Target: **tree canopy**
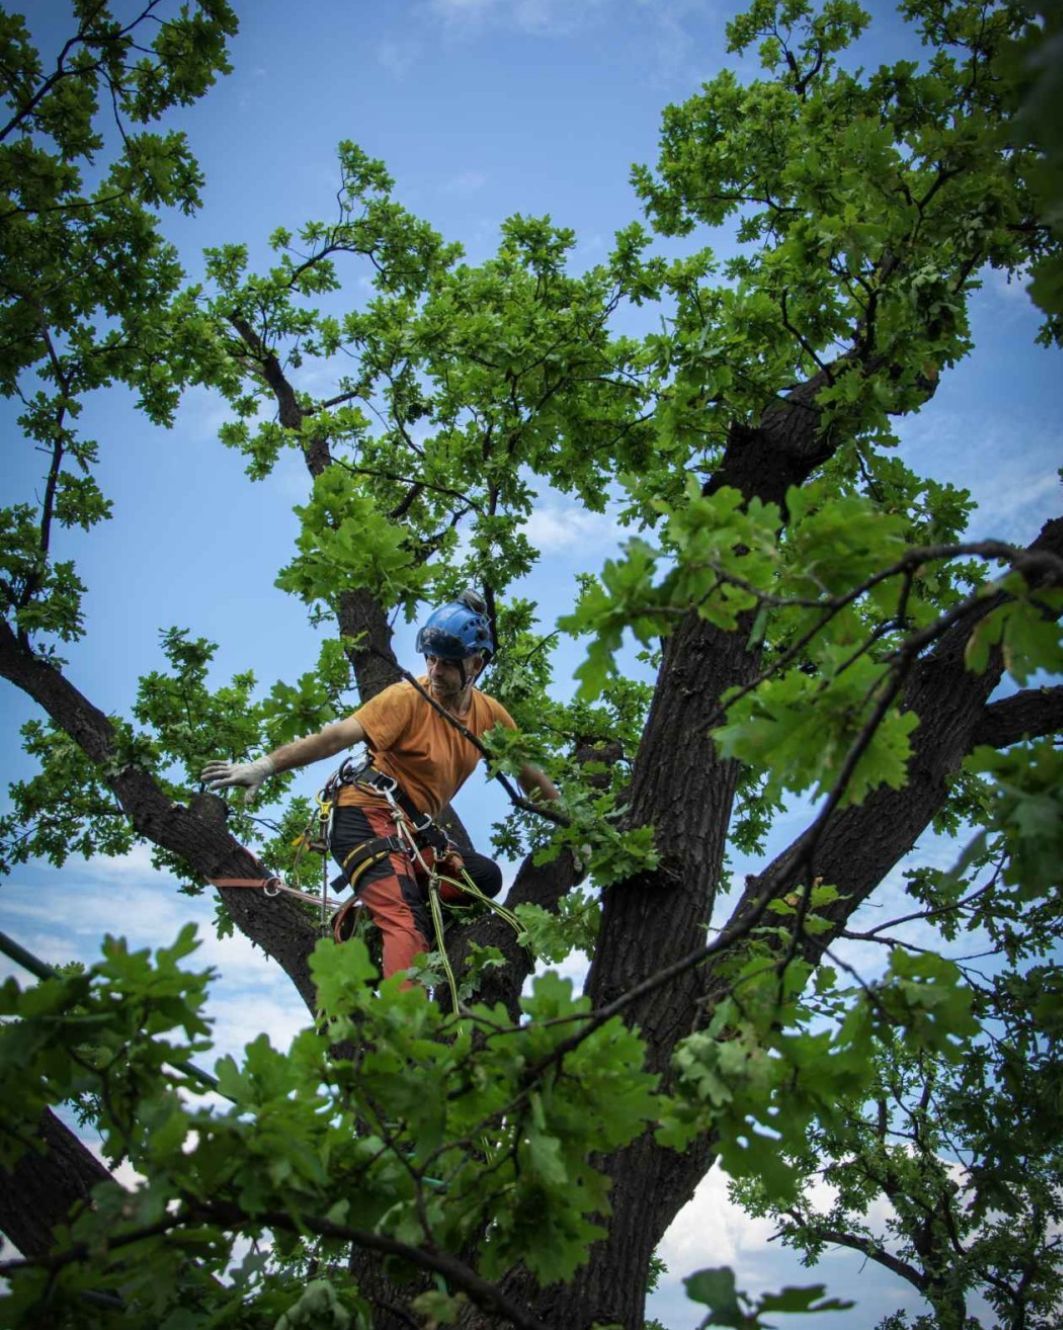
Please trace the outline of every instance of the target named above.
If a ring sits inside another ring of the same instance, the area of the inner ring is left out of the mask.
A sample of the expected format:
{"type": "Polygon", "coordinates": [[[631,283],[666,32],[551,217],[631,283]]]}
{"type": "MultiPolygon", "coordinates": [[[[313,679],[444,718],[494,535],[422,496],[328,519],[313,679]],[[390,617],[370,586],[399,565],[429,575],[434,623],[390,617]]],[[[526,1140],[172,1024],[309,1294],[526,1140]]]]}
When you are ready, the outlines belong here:
{"type": "MultiPolygon", "coordinates": [[[[48,66],[18,15],[0,13],[2,386],[47,466],[42,492],[2,509],[0,672],[42,710],[22,731],[39,772],[14,786],[0,834],[3,865],[149,845],[190,891],[267,872],[312,892],[321,860],[291,850],[314,812],[281,775],[266,786],[274,827],[198,788],[202,762],[223,752],[239,761],[335,719],[401,676],[392,628],[471,584],[483,594],[500,649],[489,686],[520,726],[486,738],[490,768],[504,776],[535,760],[564,791],[560,818],[517,804],[495,840],[520,865],[503,912],[460,920],[411,990],[378,978],[366,941],[321,939],[316,909],[291,896],[217,887],[219,929],[239,929],[279,963],[309,1012],[288,1050],[261,1037],[208,1072],[207,973],[190,968],[191,929],[150,956],[109,937],[100,963],[2,986],[3,1230],[23,1254],[3,1265],[11,1323],[56,1326],[641,1327],[654,1252],[669,1223],[717,1159],[753,1212],[777,1215],[784,1237],[813,1259],[830,1242],[855,1247],[917,1287],[940,1326],[966,1330],[972,1293],[987,1297],[1001,1326],[1050,1326],[1060,1290],[1059,1005],[1061,778],[1063,517],[1016,544],[966,536],[970,496],[899,461],[893,422],[932,405],[939,381],[971,350],[969,303],[988,267],[1031,281],[1047,346],[1061,339],[1058,16],[1017,3],[911,0],[901,6],[924,55],[858,71],[844,57],[870,20],[851,0],[757,0],[728,26],[732,53],[759,53],[757,78],[724,70],[663,117],[659,160],[632,173],[646,220],[621,226],[605,261],[577,271],[574,234],[544,217],[514,216],[480,265],[397,201],[385,165],[343,141],[335,215],[271,235],[272,265],[256,270],[245,242],[211,248],[191,281],[165,237],[162,209],[196,209],[201,176],[182,133],[150,128],[224,74],[237,19],[224,0],[146,5],[127,21],[101,0],[73,0],[71,37],[48,66]],[[167,422],[190,386],[206,387],[227,406],[221,438],[265,484],[288,453],[306,464],[298,537],[277,578],[326,632],[316,670],[260,689],[250,669],[214,687],[213,646],[190,625],[164,631],[165,668],[140,678],[129,715],[108,717],[82,692],[60,653],[83,634],[82,581],[61,532],[107,521],[96,446],[77,426],[88,393],[129,384],[152,421],[167,422]],[[597,512],[618,504],[631,535],[555,622],[521,592],[537,556],[526,522],[546,486],[597,512]],[[896,920],[862,932],[852,918],[904,864],[910,911],[938,932],[934,950],[905,944],[896,920]],[[101,1134],[106,1161],[132,1163],[144,1181],[123,1188],[52,1111],[65,1104],[101,1134]],[[726,918],[715,909],[735,848],[763,859],[726,918]],[[579,691],[566,701],[552,671],[555,634],[580,641],[579,691]],[[907,857],[928,827],[958,838],[949,871],[907,857]],[[807,825],[769,862],[763,846],[780,812],[807,805],[807,825]],[[886,963],[870,976],[844,959],[850,938],[881,943],[886,963]],[[582,993],[548,968],[580,948],[591,958],[582,993]],[[990,943],[988,971],[950,957],[968,939],[990,943]],[[659,312],[656,332],[621,331],[630,307],[659,312]],[[866,1219],[876,1197],[893,1205],[886,1233],[866,1219]],[[349,273],[367,270],[372,293],[352,301],[349,273]],[[724,261],[712,253],[724,226],[736,243],[724,261]]],[[[727,1268],[707,1267],[687,1281],[705,1325],[758,1326],[766,1314],[836,1308],[820,1285],[746,1298],[727,1268]]]]}

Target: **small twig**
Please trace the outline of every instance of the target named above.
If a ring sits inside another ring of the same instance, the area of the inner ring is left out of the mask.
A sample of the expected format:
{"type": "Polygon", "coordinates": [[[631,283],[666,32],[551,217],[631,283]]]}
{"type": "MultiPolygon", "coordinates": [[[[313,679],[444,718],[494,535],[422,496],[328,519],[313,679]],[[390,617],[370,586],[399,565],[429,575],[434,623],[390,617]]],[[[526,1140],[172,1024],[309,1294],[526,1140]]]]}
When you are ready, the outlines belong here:
{"type": "MultiPolygon", "coordinates": [[[[731,707],[791,663],[827,624],[842,610],[882,582],[900,574],[910,575],[924,563],[969,555],[1009,561],[1016,569],[1043,566],[1057,577],[1063,577],[1063,562],[1046,551],[1030,551],[995,541],[914,548],[892,566],[875,574],[857,587],[841,595],[819,600],[796,597],[791,598],[772,596],[761,591],[746,580],[719,568],[714,562],[707,563],[725,580],[755,596],[760,604],[783,608],[806,608],[823,610],[823,617],[802,635],[781,657],[736,691],[716,711],[710,721],[711,725],[731,707]]],[[[931,642],[974,605],[986,598],[977,591],[897,650],[906,652],[913,642],[916,652],[931,642]]],[[[899,607],[907,608],[907,586],[899,607]]]]}
{"type": "Polygon", "coordinates": [[[962,900],[948,905],[915,912],[883,923],[865,932],[845,931],[840,935],[850,940],[876,941],[878,934],[908,922],[933,918],[940,915],[963,910],[990,891],[995,884],[996,873],[994,879],[981,888],[962,900]]]}
{"type": "Polygon", "coordinates": [[[353,475],[363,475],[386,480],[458,499],[474,511],[482,512],[481,506],[466,494],[456,489],[431,483],[422,478],[405,476],[396,472],[354,465],[334,456],[332,462],[353,475]]]}
{"type": "Polygon", "coordinates": [[[790,322],[787,304],[788,298],[788,290],[784,287],[780,294],[780,315],[783,326],[798,342],[801,347],[814,363],[819,371],[824,375],[829,385],[833,386],[834,378],[831,367],[823,362],[813,347],[799,330],[790,322]]]}

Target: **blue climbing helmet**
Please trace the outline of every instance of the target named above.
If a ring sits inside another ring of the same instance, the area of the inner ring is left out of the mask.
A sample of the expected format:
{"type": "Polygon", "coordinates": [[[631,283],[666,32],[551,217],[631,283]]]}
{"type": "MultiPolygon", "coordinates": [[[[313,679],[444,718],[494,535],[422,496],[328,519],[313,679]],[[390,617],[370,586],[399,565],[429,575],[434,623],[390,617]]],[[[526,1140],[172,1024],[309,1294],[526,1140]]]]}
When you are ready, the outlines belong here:
{"type": "Polygon", "coordinates": [[[494,654],[494,645],[484,603],[475,593],[466,591],[456,599],[435,609],[418,632],[416,643],[417,654],[434,656],[446,660],[461,662],[472,655],[481,654],[489,661],[494,654]]]}

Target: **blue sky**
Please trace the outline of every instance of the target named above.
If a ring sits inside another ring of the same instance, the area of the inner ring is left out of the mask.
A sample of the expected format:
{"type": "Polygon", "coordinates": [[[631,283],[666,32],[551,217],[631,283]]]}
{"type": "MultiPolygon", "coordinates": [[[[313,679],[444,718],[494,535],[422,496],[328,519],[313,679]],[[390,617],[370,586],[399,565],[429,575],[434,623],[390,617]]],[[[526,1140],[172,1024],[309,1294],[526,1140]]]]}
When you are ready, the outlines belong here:
{"type": "MultiPolygon", "coordinates": [[[[178,246],[191,281],[200,276],[203,247],[240,240],[263,262],[270,231],[333,215],[337,178],[335,145],[348,137],[385,162],[395,179],[397,199],[479,260],[493,252],[500,222],[514,212],[546,214],[577,232],[576,266],[603,258],[615,230],[640,216],[627,176],[633,162],[654,162],[661,108],[690,94],[725,63],[752,75],[752,65],[725,55],[723,27],[735,6],[687,0],[319,0],[298,9],[277,0],[243,0],[232,75],[179,117],[205,170],[204,207],[194,218],[167,217],[165,230],[178,246]]],[[[87,403],[84,429],[101,444],[100,486],[115,502],[114,519],[87,538],[64,534],[60,557],[76,557],[88,590],[86,640],[67,651],[72,679],[104,710],[127,710],[140,673],[162,665],[157,631],[176,624],[218,642],[217,679],[251,666],[266,685],[310,668],[318,648],[301,606],[272,587],[297,529],[291,506],[305,498],[306,476],[290,458],[264,484],[248,484],[239,457],[216,442],[223,407],[205,392],[190,393],[171,432],[155,429],[116,391],[87,403]]],[[[1060,356],[1033,346],[1036,319],[1022,286],[989,274],[974,307],[976,352],[943,382],[930,408],[904,424],[901,445],[912,464],[972,489],[980,503],[974,534],[1026,541],[1059,505],[1060,356]]],[[[186,918],[210,919],[208,903],[178,896],[139,849],[124,860],[20,868],[0,889],[0,926],[47,960],[92,959],[104,931],[125,931],[137,945],[169,942],[186,918]]],[[[697,1319],[677,1280],[703,1265],[732,1264],[749,1291],[814,1280],[860,1301],[856,1311],[830,1318],[835,1330],[858,1330],[899,1305],[917,1306],[904,1285],[849,1255],[831,1256],[811,1275],[768,1240],[770,1230],[727,1205],[723,1181],[714,1174],[672,1229],[663,1248],[671,1269],[652,1310],[673,1330],[683,1330],[697,1319]]],[[[237,1049],[264,1026],[282,1047],[304,1016],[286,980],[242,939],[217,943],[206,924],[201,957],[223,973],[213,1004],[220,1052],[237,1049]]],[[[582,513],[558,495],[545,494],[529,524],[543,557],[529,584],[547,626],[572,603],[576,571],[598,568],[623,536],[613,514],[582,513]]],[[[4,503],[39,489],[43,460],[16,439],[12,412],[0,413],[5,429],[4,503]]],[[[8,688],[0,696],[7,780],[29,774],[15,731],[34,709],[8,688]]],[[[911,43],[888,6],[870,6],[881,20],[859,46],[865,64],[895,57],[911,43]]],[[[458,806],[480,841],[505,808],[502,792],[474,778],[458,806]]],[[[66,4],[37,0],[28,18],[48,50],[66,30],[66,4]]],[[[563,655],[557,688],[567,695],[576,653],[563,655]]],[[[354,305],[367,294],[353,278],[343,298],[354,305]]],[[[313,770],[302,783],[313,791],[326,773],[313,770]]],[[[399,638],[409,664],[412,636],[399,638]]],[[[900,901],[899,877],[886,896],[900,901]]]]}

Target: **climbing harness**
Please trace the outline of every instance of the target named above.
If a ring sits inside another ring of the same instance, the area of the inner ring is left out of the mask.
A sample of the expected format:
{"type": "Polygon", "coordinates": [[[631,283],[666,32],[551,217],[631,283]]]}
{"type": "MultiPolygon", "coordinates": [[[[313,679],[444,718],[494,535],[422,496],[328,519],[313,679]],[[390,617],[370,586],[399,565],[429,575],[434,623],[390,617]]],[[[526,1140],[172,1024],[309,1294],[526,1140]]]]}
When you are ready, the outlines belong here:
{"type": "MultiPolygon", "coordinates": [[[[361,842],[351,850],[342,863],[343,876],[357,896],[357,885],[367,871],[392,853],[401,854],[415,866],[416,875],[425,883],[437,947],[456,1011],[459,1003],[456,980],[445,948],[445,925],[439,888],[441,882],[447,883],[499,915],[519,934],[523,931],[515,915],[481,891],[463,867],[458,878],[438,872],[438,861],[457,849],[431,816],[417,809],[396,779],[374,767],[371,761],[359,767],[348,757],[326,785],[321,800],[333,802],[340,787],[350,785],[383,797],[389,806],[394,828],[394,835],[375,837],[361,842]],[[427,850],[432,851],[431,863],[424,856],[427,850]]],[[[356,899],[346,903],[333,919],[333,932],[337,941],[347,940],[356,924],[356,911],[360,903],[356,899]]]]}
{"type": "Polygon", "coordinates": [[[513,913],[480,890],[463,866],[458,877],[438,872],[437,863],[451,852],[461,853],[430,815],[418,810],[395,778],[365,762],[360,766],[347,757],[317,796],[317,806],[304,830],[296,840],[292,875],[307,851],[323,854],[323,880],[320,898],[289,885],[281,877],[265,873],[255,878],[222,877],[208,879],[214,887],[260,889],[270,898],[284,894],[320,907],[322,935],[330,933],[339,944],[362,932],[370,921],[367,908],[357,895],[358,884],[372,867],[395,852],[413,863],[417,877],[425,883],[436,943],[455,1011],[460,1005],[457,982],[445,948],[445,922],[439,884],[449,884],[476,903],[494,912],[520,935],[524,930],[513,913]],[[338,790],[348,785],[382,797],[388,803],[395,833],[363,840],[343,858],[340,874],[329,883],[327,856],[331,841],[332,821],[338,790]],[[350,885],[353,897],[343,902],[328,896],[328,886],[350,885]],[[426,851],[432,851],[430,863],[426,857],[426,851]]]}
{"type": "Polygon", "coordinates": [[[318,799],[334,804],[336,792],[343,786],[353,786],[369,793],[383,796],[394,809],[399,809],[416,836],[423,838],[423,843],[441,851],[450,841],[429,814],[421,812],[405,792],[395,778],[374,767],[371,759],[357,767],[352,758],[347,758],[329,780],[318,799]]]}

